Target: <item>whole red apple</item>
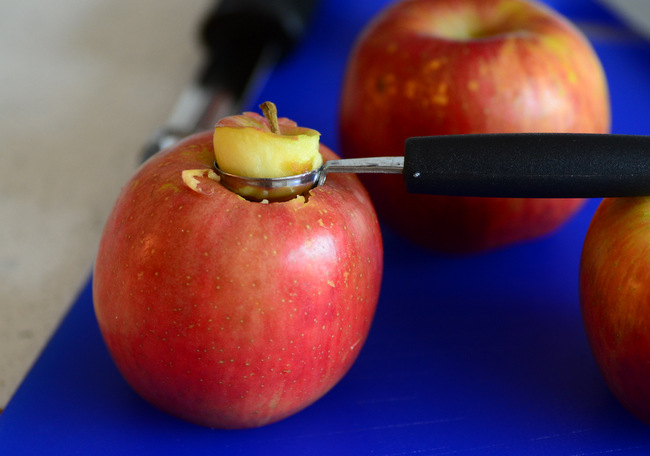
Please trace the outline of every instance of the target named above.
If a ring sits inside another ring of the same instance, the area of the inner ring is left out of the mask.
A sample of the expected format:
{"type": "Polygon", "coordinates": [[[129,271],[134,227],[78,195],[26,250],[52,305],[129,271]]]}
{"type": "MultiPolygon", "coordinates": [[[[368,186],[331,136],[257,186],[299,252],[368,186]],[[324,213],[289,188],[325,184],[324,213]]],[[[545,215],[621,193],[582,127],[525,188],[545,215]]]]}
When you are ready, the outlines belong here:
{"type": "MultiPolygon", "coordinates": [[[[211,171],[214,159],[213,136],[207,132],[190,137],[146,162],[124,187],[107,222],[100,245],[94,271],[94,305],[100,329],[116,365],[130,385],[146,400],[163,410],[184,419],[207,427],[238,428],[261,426],[294,414],[320,398],[343,377],[355,360],[367,336],[376,307],[382,274],[382,241],[374,209],[364,188],[354,175],[332,175],[323,186],[285,202],[252,203],[222,186],[211,171]]],[[[319,150],[325,160],[336,156],[322,144],[319,150]]]]}
{"type": "MultiPolygon", "coordinates": [[[[607,133],[610,126],[610,111],[607,84],[599,59],[582,33],[556,12],[540,4],[522,0],[402,0],[390,4],[370,22],[359,36],[348,61],[341,97],[340,114],[340,142],[343,155],[349,157],[402,155],[405,139],[412,136],[479,133],[550,132],[607,133]]],[[[477,252],[536,238],[554,231],[582,206],[584,200],[558,199],[506,199],[408,195],[399,179],[388,175],[368,175],[363,177],[381,219],[390,227],[420,245],[439,251],[458,253],[477,252]]]]}
{"type": "Polygon", "coordinates": [[[603,200],[592,219],[583,248],[580,269],[580,298],[583,321],[589,343],[598,366],[609,388],[625,407],[650,425],[650,218],[650,197],[609,199],[603,200]]]}

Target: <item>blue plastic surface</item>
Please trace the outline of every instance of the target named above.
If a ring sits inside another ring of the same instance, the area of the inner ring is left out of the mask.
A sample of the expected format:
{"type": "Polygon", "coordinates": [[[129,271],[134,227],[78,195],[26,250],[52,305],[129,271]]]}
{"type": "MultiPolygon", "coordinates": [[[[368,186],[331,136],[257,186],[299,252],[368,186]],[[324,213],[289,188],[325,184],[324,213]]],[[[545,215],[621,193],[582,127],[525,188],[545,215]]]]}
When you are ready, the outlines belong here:
{"type": "MultiPolygon", "coordinates": [[[[376,318],[367,342],[351,371],[329,394],[308,409],[275,425],[244,431],[211,430],[188,424],[154,409],[134,394],[117,372],[103,344],[94,317],[89,282],[5,411],[0,416],[0,455],[36,454],[61,455],[171,454],[424,455],[590,455],[595,454],[650,455],[650,428],[626,412],[608,391],[590,354],[580,319],[577,284],[579,258],[584,236],[598,201],[594,200],[560,231],[546,239],[479,256],[456,258],[439,257],[421,250],[385,231],[385,276],[376,318]]],[[[322,0],[309,36],[270,78],[259,98],[273,100],[289,117],[323,132],[323,142],[337,149],[336,120],[337,97],[349,47],[362,26],[386,1],[322,0]]],[[[611,87],[614,133],[650,134],[650,45],[627,30],[593,2],[586,0],[547,2],[586,28],[605,66],[611,87]]]]}

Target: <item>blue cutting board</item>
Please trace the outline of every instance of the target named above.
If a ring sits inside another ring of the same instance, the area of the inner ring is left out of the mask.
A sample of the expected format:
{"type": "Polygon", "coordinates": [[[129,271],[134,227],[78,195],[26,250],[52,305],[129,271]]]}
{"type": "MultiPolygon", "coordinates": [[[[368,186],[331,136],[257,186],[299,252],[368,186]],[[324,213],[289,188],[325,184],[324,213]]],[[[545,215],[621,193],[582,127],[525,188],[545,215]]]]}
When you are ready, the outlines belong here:
{"type": "MultiPolygon", "coordinates": [[[[558,233],[545,239],[480,256],[457,258],[440,257],[420,250],[385,230],[385,278],[376,317],[369,339],[353,369],[329,394],[308,409],[284,421],[263,428],[243,431],[223,431],[200,428],[159,412],[139,398],[121,378],[103,345],[92,309],[90,278],[63,322],[0,418],[0,454],[96,455],[147,454],[448,455],[533,455],[650,454],[650,428],[627,413],[608,391],[590,354],[580,319],[577,286],[578,265],[583,239],[598,201],[593,200],[558,233]]],[[[323,142],[337,148],[336,122],[338,93],[349,46],[365,22],[388,1],[322,0],[308,37],[274,73],[260,95],[260,100],[273,99],[292,119],[322,131],[323,142]]],[[[650,46],[593,2],[586,0],[557,0],[549,3],[578,23],[584,25],[605,66],[611,89],[614,133],[650,134],[650,46]]]]}

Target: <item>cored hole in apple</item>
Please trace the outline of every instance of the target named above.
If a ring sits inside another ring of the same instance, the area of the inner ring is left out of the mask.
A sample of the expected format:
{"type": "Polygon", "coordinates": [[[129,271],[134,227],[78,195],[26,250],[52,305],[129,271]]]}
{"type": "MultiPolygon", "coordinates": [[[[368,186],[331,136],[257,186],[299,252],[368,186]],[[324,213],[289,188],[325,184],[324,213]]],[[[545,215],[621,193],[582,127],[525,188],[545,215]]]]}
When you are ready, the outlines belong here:
{"type": "MultiPolygon", "coordinates": [[[[224,179],[220,175],[215,161],[214,169],[189,169],[182,172],[182,179],[185,185],[190,189],[202,195],[212,195],[215,190],[215,185],[222,187],[238,196],[251,202],[264,204],[275,203],[279,203],[296,200],[307,203],[311,195],[311,188],[298,193],[287,188],[283,194],[282,189],[274,189],[268,194],[256,187],[245,188],[247,186],[240,186],[232,189],[233,185],[228,185],[228,178],[224,179]]],[[[237,178],[234,182],[241,184],[237,178]]]]}
{"type": "Polygon", "coordinates": [[[311,189],[302,193],[296,194],[265,196],[260,194],[258,189],[252,190],[250,193],[239,189],[235,191],[229,188],[220,181],[220,185],[224,186],[227,190],[252,203],[265,204],[271,204],[284,203],[292,201],[297,201],[304,204],[308,203],[311,196],[311,189]]]}

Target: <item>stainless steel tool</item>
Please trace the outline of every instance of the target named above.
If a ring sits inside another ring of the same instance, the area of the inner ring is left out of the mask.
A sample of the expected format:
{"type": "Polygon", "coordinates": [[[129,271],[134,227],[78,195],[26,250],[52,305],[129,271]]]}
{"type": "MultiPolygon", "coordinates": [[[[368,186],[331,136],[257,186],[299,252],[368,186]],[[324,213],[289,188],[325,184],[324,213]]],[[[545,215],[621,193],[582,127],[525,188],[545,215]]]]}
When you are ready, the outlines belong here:
{"type": "Polygon", "coordinates": [[[324,183],[328,173],[338,172],[357,173],[390,173],[401,174],[409,193],[461,196],[548,198],[579,198],[641,196],[650,195],[650,137],[631,135],[548,133],[521,133],[517,134],[487,134],[414,137],[405,141],[404,157],[384,157],[332,160],[312,172],[283,178],[252,178],[224,173],[215,162],[216,171],[224,185],[234,191],[246,187],[258,189],[259,199],[278,200],[298,195],[324,183]]]}

